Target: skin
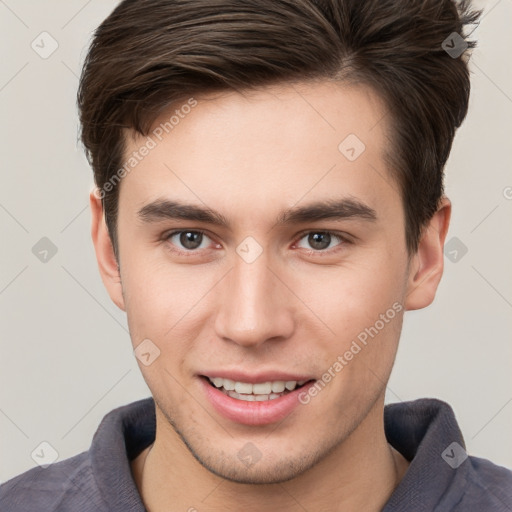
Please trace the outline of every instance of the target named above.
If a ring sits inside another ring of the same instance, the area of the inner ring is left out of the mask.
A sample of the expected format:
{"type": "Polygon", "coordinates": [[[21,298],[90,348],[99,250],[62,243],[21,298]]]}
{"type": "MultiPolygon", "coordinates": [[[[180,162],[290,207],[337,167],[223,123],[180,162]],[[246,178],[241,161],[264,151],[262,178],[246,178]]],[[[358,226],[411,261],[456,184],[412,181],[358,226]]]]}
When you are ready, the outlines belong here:
{"type": "MultiPolygon", "coordinates": [[[[133,346],[148,338],[160,349],[160,355],[150,366],[139,365],[156,403],[157,432],[155,442],[132,462],[133,475],[147,509],[153,512],[195,509],[199,511],[236,510],[380,511],[407,470],[409,462],[386,442],[383,421],[384,395],[398,345],[404,311],[426,307],[432,302],[443,271],[443,247],[452,208],[446,197],[424,231],[416,254],[407,255],[404,214],[398,188],[385,164],[384,152],[388,147],[386,109],[375,92],[362,86],[350,87],[325,81],[269,87],[248,93],[226,92],[196,97],[198,104],[121,182],[118,224],[119,270],[106,227],[100,200],[91,192],[92,234],[102,279],[113,301],[126,312],[133,346]],[[307,405],[301,405],[280,422],[261,426],[240,425],[218,414],[206,398],[197,375],[220,369],[283,370],[321,378],[364,329],[371,326],[396,302],[404,307],[307,405]],[[321,200],[352,197],[376,210],[376,219],[333,219],[282,226],[275,224],[280,212],[321,200]],[[165,197],[217,210],[231,222],[229,228],[183,220],[142,221],[136,213],[148,203],[165,197]],[[166,240],[165,235],[174,230],[204,230],[207,236],[188,257],[178,235],[166,240]],[[351,132],[364,142],[366,150],[352,163],[337,148],[351,132]],[[247,236],[252,236],[264,250],[254,262],[246,263],[235,250],[247,236]],[[345,242],[333,236],[327,249],[319,250],[302,231],[317,232],[332,231],[348,238],[345,242]],[[236,454],[248,441],[258,448],[262,458],[248,468],[236,454]]],[[[139,149],[146,138],[127,136],[127,154],[139,149]]],[[[168,111],[155,125],[170,116],[168,111]]]]}

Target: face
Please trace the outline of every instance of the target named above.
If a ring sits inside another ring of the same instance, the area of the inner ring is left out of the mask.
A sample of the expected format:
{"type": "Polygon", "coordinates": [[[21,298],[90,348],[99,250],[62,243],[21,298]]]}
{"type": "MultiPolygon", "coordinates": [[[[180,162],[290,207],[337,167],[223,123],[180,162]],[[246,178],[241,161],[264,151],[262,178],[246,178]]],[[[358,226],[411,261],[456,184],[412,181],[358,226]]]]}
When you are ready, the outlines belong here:
{"type": "Polygon", "coordinates": [[[103,276],[113,300],[126,311],[134,349],[145,342],[140,368],[157,404],[158,435],[181,439],[200,463],[217,475],[239,482],[270,483],[294,478],[340,448],[351,433],[359,428],[377,406],[382,406],[385,388],[396,353],[404,310],[419,306],[408,304],[423,262],[418,259],[410,262],[406,251],[403,207],[398,188],[384,162],[384,151],[389,145],[384,107],[372,90],[324,83],[264,88],[244,95],[230,91],[193,99],[191,109],[175,106],[155,123],[150,142],[146,137],[128,138],[127,159],[134,151],[145,154],[121,181],[118,222],[120,283],[103,276]],[[178,110],[179,118],[167,132],[160,127],[178,110]]]}

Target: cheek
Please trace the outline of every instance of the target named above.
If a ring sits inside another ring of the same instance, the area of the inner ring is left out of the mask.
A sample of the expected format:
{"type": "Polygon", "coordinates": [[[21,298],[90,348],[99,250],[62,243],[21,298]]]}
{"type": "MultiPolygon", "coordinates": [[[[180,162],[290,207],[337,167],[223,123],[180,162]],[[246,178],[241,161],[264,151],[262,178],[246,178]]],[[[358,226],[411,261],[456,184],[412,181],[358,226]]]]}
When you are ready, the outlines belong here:
{"type": "Polygon", "coordinates": [[[211,267],[201,268],[197,266],[171,264],[162,256],[155,258],[132,253],[125,263],[121,270],[126,309],[132,344],[135,346],[146,338],[153,340],[158,346],[164,358],[175,363],[191,350],[203,330],[208,328],[209,315],[216,304],[212,302],[216,294],[212,292],[219,279],[217,271],[211,267]]]}
{"type": "Polygon", "coordinates": [[[292,287],[304,303],[330,330],[330,340],[351,340],[366,328],[371,326],[397,302],[400,303],[403,299],[405,277],[403,263],[381,254],[379,257],[333,268],[324,268],[318,267],[308,272],[302,272],[294,277],[292,287]]]}
{"type": "Polygon", "coordinates": [[[163,334],[173,323],[174,319],[181,311],[181,303],[186,302],[187,288],[183,288],[179,276],[169,274],[162,265],[156,264],[142,257],[140,259],[136,253],[132,253],[127,257],[123,258],[121,263],[121,276],[123,288],[123,292],[130,331],[133,343],[136,344],[139,338],[161,339],[163,334]]]}

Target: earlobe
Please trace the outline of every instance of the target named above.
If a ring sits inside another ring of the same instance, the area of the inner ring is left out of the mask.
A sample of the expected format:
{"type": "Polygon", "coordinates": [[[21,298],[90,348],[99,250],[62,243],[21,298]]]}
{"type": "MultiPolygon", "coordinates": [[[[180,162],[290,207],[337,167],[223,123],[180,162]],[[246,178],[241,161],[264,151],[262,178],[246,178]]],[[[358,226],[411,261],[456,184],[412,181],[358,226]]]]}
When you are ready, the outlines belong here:
{"type": "Polygon", "coordinates": [[[451,202],[447,197],[443,197],[440,206],[423,231],[419,244],[417,252],[411,257],[405,305],[405,310],[414,310],[426,307],[433,302],[444,269],[444,244],[449,225],[451,213],[451,202]]]}
{"type": "Polygon", "coordinates": [[[125,312],[125,307],[121,281],[118,263],[113,248],[110,236],[105,222],[103,208],[101,200],[95,193],[97,189],[90,192],[90,206],[92,219],[91,226],[91,234],[94,246],[99,269],[102,280],[113,302],[121,309],[125,312]]]}

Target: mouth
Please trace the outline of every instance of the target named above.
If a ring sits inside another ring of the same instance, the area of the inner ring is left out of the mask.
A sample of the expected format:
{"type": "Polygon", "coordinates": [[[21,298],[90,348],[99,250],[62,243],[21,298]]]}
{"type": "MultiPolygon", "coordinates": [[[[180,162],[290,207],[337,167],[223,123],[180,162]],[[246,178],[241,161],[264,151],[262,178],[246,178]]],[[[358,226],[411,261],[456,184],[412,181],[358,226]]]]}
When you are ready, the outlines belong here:
{"type": "Polygon", "coordinates": [[[306,380],[291,380],[287,381],[281,380],[270,381],[254,383],[235,381],[231,379],[220,377],[215,377],[201,376],[210,386],[221,392],[225,395],[237,400],[249,402],[265,402],[278,399],[301,388],[314,381],[314,379],[306,380]]]}
{"type": "MultiPolygon", "coordinates": [[[[215,412],[231,422],[251,426],[262,426],[278,422],[290,414],[302,404],[300,400],[301,395],[308,392],[308,388],[314,385],[316,379],[307,374],[292,374],[285,371],[271,370],[248,373],[235,368],[223,370],[207,372],[197,374],[206,400],[215,412]]],[[[305,412],[299,412],[298,417],[305,412]]]]}

